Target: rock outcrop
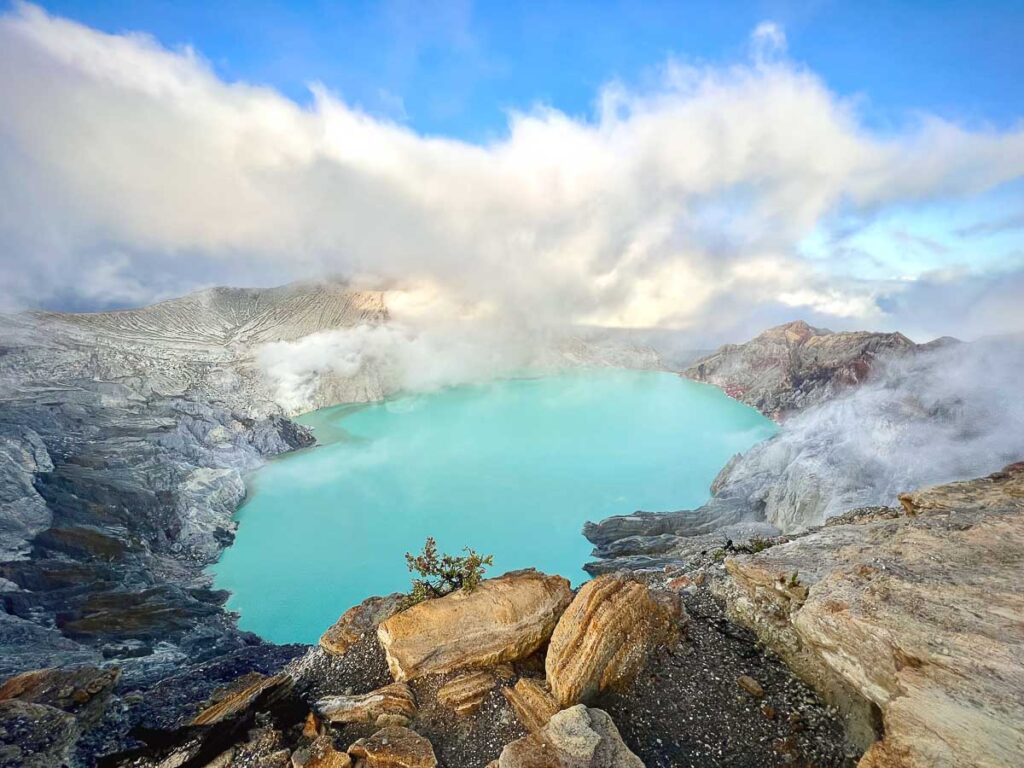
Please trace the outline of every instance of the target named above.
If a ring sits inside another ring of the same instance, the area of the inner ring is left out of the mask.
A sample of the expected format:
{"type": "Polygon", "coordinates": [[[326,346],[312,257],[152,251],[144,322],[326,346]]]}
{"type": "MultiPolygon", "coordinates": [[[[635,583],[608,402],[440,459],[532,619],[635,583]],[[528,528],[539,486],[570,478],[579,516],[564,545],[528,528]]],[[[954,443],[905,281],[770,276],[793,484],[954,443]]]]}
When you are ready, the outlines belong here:
{"type": "Polygon", "coordinates": [[[556,701],[563,707],[592,700],[600,691],[628,682],[643,666],[649,653],[656,645],[665,643],[677,625],[663,605],[654,599],[646,585],[619,575],[604,575],[584,584],[562,616],[552,634],[545,662],[547,680],[556,701]]]}
{"type": "Polygon", "coordinates": [[[581,704],[556,713],[542,729],[506,746],[497,761],[497,768],[643,768],[643,763],[623,742],[611,718],[603,710],[588,708],[581,704]]]}
{"type": "Polygon", "coordinates": [[[823,691],[833,692],[836,678],[879,709],[885,737],[866,754],[861,766],[910,768],[975,765],[1007,768],[1024,764],[1024,598],[1018,579],[1024,568],[1024,464],[1016,464],[985,478],[930,488],[900,496],[903,515],[860,515],[752,556],[735,557],[725,562],[732,579],[721,586],[733,615],[756,629],[764,641],[823,691]]]}
{"type": "Polygon", "coordinates": [[[406,683],[398,682],[362,695],[345,695],[326,697],[316,702],[316,713],[325,720],[334,723],[355,723],[359,722],[376,723],[383,718],[390,723],[407,725],[415,717],[417,709],[415,697],[412,691],[406,683]]]}
{"type": "Polygon", "coordinates": [[[712,354],[697,361],[684,371],[683,375],[694,380],[714,384],[731,396],[752,406],[771,418],[778,419],[831,398],[843,390],[861,383],[869,377],[877,360],[887,355],[900,355],[913,350],[917,345],[899,333],[844,332],[838,333],[813,327],[802,321],[795,321],[768,330],[746,343],[725,345],[712,354]]]}
{"type": "Polygon", "coordinates": [[[319,644],[328,652],[335,655],[342,655],[365,634],[376,630],[380,623],[400,610],[405,596],[399,593],[395,593],[382,597],[374,596],[349,609],[320,637],[319,644]]]}
{"type": "Polygon", "coordinates": [[[531,570],[510,572],[498,578],[485,580],[471,592],[460,590],[442,598],[425,601],[391,617],[380,624],[377,631],[395,680],[410,680],[425,674],[445,672],[463,668],[483,667],[525,658],[546,643],[562,613],[572,598],[569,582],[560,576],[550,576],[531,570]]]}

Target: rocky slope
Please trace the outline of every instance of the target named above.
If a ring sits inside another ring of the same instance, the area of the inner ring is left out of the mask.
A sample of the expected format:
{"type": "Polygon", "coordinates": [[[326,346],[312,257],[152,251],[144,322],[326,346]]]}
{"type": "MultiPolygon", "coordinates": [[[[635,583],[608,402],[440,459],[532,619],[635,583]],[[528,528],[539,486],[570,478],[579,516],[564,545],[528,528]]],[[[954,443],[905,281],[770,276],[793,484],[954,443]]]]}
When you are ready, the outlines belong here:
{"type": "Polygon", "coordinates": [[[105,749],[102,765],[150,768],[157,766],[362,766],[366,768],[539,768],[614,768],[689,764],[782,766],[807,761],[819,766],[843,766],[849,756],[838,719],[778,662],[758,651],[752,634],[729,625],[707,595],[682,594],[615,575],[596,580],[574,596],[560,577],[522,571],[483,581],[473,593],[458,592],[404,609],[398,602],[377,598],[349,611],[340,620],[345,632],[327,631],[325,638],[348,634],[355,640],[339,653],[331,642],[287,662],[224,680],[223,660],[194,669],[187,697],[171,695],[179,688],[163,685],[138,696],[112,673],[85,666],[72,673],[47,670],[19,675],[0,688],[0,765],[52,765],[71,758],[84,742],[105,749]],[[446,650],[427,667],[407,668],[407,650],[435,643],[446,650]],[[57,738],[46,727],[56,721],[65,726],[57,738]],[[133,745],[115,736],[127,730],[136,740],[133,745]]]}
{"type": "Polygon", "coordinates": [[[802,321],[795,321],[769,329],[746,343],[725,345],[713,353],[696,361],[683,372],[686,377],[718,386],[731,396],[752,406],[771,418],[781,420],[794,413],[833,398],[839,393],[868,379],[878,359],[914,350],[916,345],[900,333],[845,332],[838,333],[813,327],[802,321]]]}
{"type": "Polygon", "coordinates": [[[860,762],[861,768],[947,766],[1010,766],[1024,764],[1024,598],[1018,578],[1024,569],[1024,464],[1015,464],[985,478],[944,485],[902,495],[899,508],[870,510],[848,516],[806,536],[750,556],[737,556],[724,561],[730,577],[720,583],[732,615],[750,626],[819,689],[833,691],[837,679],[880,711],[884,735],[860,762]]]}

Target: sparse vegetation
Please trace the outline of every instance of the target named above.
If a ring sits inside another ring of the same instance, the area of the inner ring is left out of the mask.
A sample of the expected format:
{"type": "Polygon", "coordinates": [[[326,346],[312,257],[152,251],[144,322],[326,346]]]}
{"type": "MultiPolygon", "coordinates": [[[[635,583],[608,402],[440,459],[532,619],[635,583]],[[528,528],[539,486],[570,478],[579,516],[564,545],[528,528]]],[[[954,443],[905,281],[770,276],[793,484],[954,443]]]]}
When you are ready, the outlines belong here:
{"type": "Polygon", "coordinates": [[[410,606],[426,600],[444,596],[461,588],[471,593],[479,584],[487,567],[493,565],[493,555],[481,555],[469,547],[464,548],[465,555],[460,557],[447,554],[438,554],[436,540],[432,537],[428,537],[420,554],[414,555],[410,553],[405,554],[408,569],[420,577],[412,579],[412,589],[405,603],[410,606]]]}

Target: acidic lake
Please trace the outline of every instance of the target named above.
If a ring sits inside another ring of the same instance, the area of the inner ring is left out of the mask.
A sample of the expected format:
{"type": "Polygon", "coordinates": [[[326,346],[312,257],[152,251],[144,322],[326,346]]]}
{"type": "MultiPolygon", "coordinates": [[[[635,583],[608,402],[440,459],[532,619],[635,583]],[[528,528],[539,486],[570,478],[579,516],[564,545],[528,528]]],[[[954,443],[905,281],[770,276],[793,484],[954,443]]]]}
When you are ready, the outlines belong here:
{"type": "Polygon", "coordinates": [[[495,556],[491,576],[526,566],[564,575],[577,584],[588,578],[581,567],[590,557],[591,545],[580,535],[583,522],[635,511],[693,508],[707,501],[709,485],[728,458],[775,433],[773,422],[714,388],[667,373],[614,370],[589,370],[533,379],[514,379],[399,397],[378,404],[329,407],[296,419],[314,430],[320,445],[275,459],[251,476],[247,500],[237,513],[238,537],[213,568],[216,587],[232,591],[227,607],[240,613],[240,626],[272,641],[313,643],[349,607],[372,595],[408,590],[410,577],[403,554],[420,550],[427,536],[435,536],[440,550],[458,554],[465,545],[495,556]]]}

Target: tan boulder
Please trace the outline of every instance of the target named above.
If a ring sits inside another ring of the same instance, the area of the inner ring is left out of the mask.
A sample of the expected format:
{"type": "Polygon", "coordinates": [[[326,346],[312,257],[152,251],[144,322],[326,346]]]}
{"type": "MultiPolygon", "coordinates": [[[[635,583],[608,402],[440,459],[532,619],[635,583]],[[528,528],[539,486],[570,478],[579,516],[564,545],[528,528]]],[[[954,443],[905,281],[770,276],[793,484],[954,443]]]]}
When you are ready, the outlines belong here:
{"type": "Polygon", "coordinates": [[[522,678],[511,688],[503,688],[502,692],[520,721],[531,733],[543,728],[554,714],[559,711],[559,706],[543,681],[530,678],[522,678]]]}
{"type": "Polygon", "coordinates": [[[494,579],[485,580],[471,592],[461,590],[441,598],[425,601],[382,622],[376,630],[395,680],[408,680],[429,673],[441,673],[463,668],[478,668],[521,659],[533,653],[548,640],[562,612],[572,599],[569,582],[564,578],[528,570],[509,573],[494,579]]]}
{"type": "Polygon", "coordinates": [[[503,749],[498,761],[498,768],[643,768],[643,762],[628,749],[611,719],[604,711],[577,705],[554,714],[544,728],[509,744],[503,749]]]}
{"type": "Polygon", "coordinates": [[[285,697],[292,689],[294,681],[287,673],[281,673],[268,677],[255,673],[241,677],[235,684],[224,689],[216,696],[214,701],[193,718],[190,725],[199,726],[215,724],[247,713],[263,706],[268,706],[285,697]]]}
{"type": "Polygon", "coordinates": [[[561,618],[552,635],[545,662],[547,681],[556,700],[563,707],[589,700],[599,692],[613,686],[628,683],[642,668],[650,652],[656,645],[667,641],[675,627],[670,611],[653,596],[646,585],[617,574],[602,575],[583,585],[561,618]]]}
{"type": "Polygon", "coordinates": [[[329,736],[324,735],[318,737],[307,746],[299,749],[292,753],[291,760],[293,768],[349,768],[352,764],[351,758],[347,753],[336,749],[329,736]]]}
{"type": "Polygon", "coordinates": [[[438,691],[437,700],[443,706],[454,711],[460,717],[472,714],[480,708],[484,698],[497,686],[497,678],[489,671],[477,671],[460,675],[444,684],[438,691]]]}
{"type": "Polygon", "coordinates": [[[366,768],[435,768],[437,761],[430,741],[408,728],[399,726],[389,726],[378,731],[369,738],[360,739],[351,745],[348,750],[349,756],[358,762],[365,761],[366,768]]]}
{"type": "Polygon", "coordinates": [[[405,682],[398,682],[361,695],[337,696],[324,697],[316,702],[315,711],[322,718],[333,723],[375,723],[383,717],[390,724],[407,724],[415,717],[417,710],[415,697],[410,687],[405,682]]]}
{"type": "Polygon", "coordinates": [[[399,610],[405,597],[398,592],[382,597],[376,595],[349,609],[339,618],[337,622],[324,632],[319,641],[320,646],[333,655],[342,655],[365,634],[374,631],[381,622],[393,615],[399,610]]]}
{"type": "MultiPolygon", "coordinates": [[[[862,768],[937,768],[969,765],[990,768],[1024,766],[1024,592],[1020,589],[1024,563],[1024,465],[1014,465],[989,477],[934,487],[899,497],[906,514],[833,525],[755,555],[725,561],[730,577],[719,586],[733,616],[753,627],[763,641],[828,698],[835,698],[835,679],[853,693],[851,713],[859,707],[867,720],[873,706],[882,713],[884,740],[870,748],[861,761],[862,768]]],[[[859,740],[865,747],[875,733],[865,726],[859,740]]]]}

